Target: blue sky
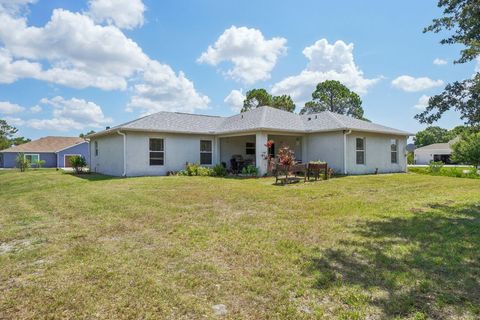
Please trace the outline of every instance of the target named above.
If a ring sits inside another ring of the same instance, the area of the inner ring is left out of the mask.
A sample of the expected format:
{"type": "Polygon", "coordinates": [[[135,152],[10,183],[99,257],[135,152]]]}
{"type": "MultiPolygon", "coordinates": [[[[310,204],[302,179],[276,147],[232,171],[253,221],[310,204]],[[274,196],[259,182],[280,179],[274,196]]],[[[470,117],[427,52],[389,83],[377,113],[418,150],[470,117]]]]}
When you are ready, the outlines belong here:
{"type": "MultiPolygon", "coordinates": [[[[441,13],[434,0],[393,2],[389,1],[290,1],[190,1],[93,0],[88,1],[21,0],[0,0],[0,117],[17,126],[20,135],[33,138],[49,135],[74,135],[131,120],[145,114],[163,110],[228,115],[237,112],[242,95],[249,89],[262,87],[276,94],[291,94],[300,109],[319,80],[338,79],[361,94],[366,117],[375,122],[413,132],[425,127],[413,119],[429,96],[440,92],[445,83],[470,77],[476,68],[475,64],[453,65],[460,48],[456,46],[443,46],[438,43],[443,35],[423,34],[421,29],[441,13]]],[[[461,123],[457,115],[451,111],[437,125],[450,128],[461,123]]]]}

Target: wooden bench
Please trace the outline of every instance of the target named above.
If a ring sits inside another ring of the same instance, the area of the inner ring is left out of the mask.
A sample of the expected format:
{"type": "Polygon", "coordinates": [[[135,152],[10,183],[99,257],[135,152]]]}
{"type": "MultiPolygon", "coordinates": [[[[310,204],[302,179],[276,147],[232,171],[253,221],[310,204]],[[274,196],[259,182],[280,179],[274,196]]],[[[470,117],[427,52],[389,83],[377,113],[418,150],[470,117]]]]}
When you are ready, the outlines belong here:
{"type": "Polygon", "coordinates": [[[306,181],[307,179],[309,182],[312,177],[315,181],[319,179],[321,174],[325,175],[323,176],[326,181],[329,177],[328,171],[328,167],[327,163],[309,163],[307,167],[306,181]]]}

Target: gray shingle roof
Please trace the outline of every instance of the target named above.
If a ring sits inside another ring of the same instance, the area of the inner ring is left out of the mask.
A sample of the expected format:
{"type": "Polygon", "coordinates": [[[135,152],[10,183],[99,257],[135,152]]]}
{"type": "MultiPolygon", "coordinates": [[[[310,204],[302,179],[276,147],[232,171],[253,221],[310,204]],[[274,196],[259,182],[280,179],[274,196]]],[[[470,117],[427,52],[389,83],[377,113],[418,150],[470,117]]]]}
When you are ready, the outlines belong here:
{"type": "Polygon", "coordinates": [[[299,132],[303,133],[342,130],[350,130],[385,133],[399,135],[411,135],[410,133],[381,125],[360,120],[327,111],[316,114],[301,115],[265,106],[250,111],[229,117],[210,116],[172,112],[159,112],[112,128],[89,136],[92,137],[119,130],[150,131],[207,134],[222,134],[246,131],[263,130],[299,132]]]}
{"type": "Polygon", "coordinates": [[[451,148],[452,144],[453,144],[459,140],[459,137],[457,137],[453,139],[446,143],[439,143],[427,145],[416,149],[417,150],[441,150],[450,151],[453,149],[451,148]]]}

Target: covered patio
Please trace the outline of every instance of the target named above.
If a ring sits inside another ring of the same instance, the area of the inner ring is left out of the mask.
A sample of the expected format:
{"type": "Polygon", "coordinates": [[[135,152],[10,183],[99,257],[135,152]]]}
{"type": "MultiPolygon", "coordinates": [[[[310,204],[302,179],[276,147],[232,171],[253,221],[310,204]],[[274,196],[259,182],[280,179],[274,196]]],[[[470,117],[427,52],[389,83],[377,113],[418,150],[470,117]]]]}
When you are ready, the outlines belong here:
{"type": "Polygon", "coordinates": [[[219,137],[219,159],[231,172],[240,172],[242,168],[251,165],[259,168],[260,175],[267,173],[267,161],[266,156],[269,155],[275,158],[281,146],[287,146],[294,151],[296,160],[301,163],[304,149],[303,144],[304,137],[300,134],[287,134],[276,132],[269,133],[261,132],[249,133],[224,136],[219,137]],[[272,146],[269,150],[266,146],[268,140],[274,141],[272,146]]]}

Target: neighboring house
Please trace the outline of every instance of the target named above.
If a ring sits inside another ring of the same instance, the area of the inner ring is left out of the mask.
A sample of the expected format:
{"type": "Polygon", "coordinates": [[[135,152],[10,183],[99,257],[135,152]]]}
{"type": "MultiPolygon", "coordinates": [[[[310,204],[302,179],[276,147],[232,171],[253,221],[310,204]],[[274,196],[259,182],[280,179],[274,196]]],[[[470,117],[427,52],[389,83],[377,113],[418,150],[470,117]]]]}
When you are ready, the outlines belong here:
{"type": "Polygon", "coordinates": [[[458,141],[458,137],[446,143],[440,143],[428,145],[415,149],[414,156],[415,164],[422,165],[427,165],[433,161],[437,162],[440,161],[446,164],[450,164],[452,163],[450,159],[452,152],[451,145],[457,141],[458,141]]]}
{"type": "Polygon", "coordinates": [[[197,163],[207,166],[223,163],[229,168],[232,164],[232,159],[242,158],[245,163],[257,166],[262,174],[266,173],[267,167],[266,153],[276,154],[282,145],[289,145],[294,152],[297,160],[303,162],[322,160],[339,173],[350,174],[364,174],[377,172],[406,172],[406,146],[409,133],[380,125],[329,112],[307,115],[300,115],[268,107],[260,107],[253,110],[230,117],[211,116],[170,112],[160,112],[90,135],[90,162],[92,171],[115,176],[165,175],[169,172],[184,169],[186,162],[197,163]],[[273,150],[267,150],[266,144],[269,139],[274,141],[273,150]]]}
{"type": "Polygon", "coordinates": [[[45,160],[44,168],[58,168],[71,167],[69,160],[73,156],[84,156],[88,163],[90,158],[89,153],[88,141],[82,138],[76,137],[63,137],[49,136],[20,145],[11,147],[7,149],[0,151],[0,167],[5,168],[12,168],[16,166],[16,158],[19,153],[23,153],[26,159],[33,163],[37,160],[45,160]]]}

